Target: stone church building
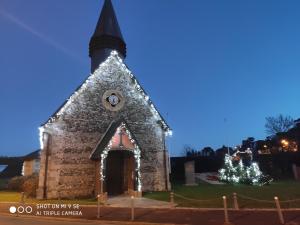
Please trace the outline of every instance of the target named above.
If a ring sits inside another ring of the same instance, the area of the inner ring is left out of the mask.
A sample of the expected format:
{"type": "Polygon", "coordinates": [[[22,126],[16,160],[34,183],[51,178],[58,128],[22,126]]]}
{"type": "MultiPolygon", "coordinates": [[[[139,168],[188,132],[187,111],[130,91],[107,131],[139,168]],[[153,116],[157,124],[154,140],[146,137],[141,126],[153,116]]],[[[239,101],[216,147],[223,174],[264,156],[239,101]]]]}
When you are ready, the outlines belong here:
{"type": "Polygon", "coordinates": [[[91,59],[91,74],[62,105],[40,128],[41,157],[37,195],[38,199],[70,198],[94,196],[106,192],[110,195],[133,194],[139,197],[142,191],[161,191],[170,189],[168,152],[166,148],[166,138],[171,132],[169,127],[135,77],[123,62],[126,56],[126,45],[121,33],[111,1],[105,0],[98,23],[89,44],[89,55],[91,59]]]}

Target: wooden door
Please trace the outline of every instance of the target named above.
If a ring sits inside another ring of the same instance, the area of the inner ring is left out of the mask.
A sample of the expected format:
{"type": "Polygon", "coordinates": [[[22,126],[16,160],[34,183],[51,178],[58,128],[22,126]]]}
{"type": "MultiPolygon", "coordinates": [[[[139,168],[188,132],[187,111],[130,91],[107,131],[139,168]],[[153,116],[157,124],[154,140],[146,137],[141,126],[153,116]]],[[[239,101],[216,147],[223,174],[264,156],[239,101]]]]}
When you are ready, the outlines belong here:
{"type": "Polygon", "coordinates": [[[107,160],[106,164],[107,168],[106,173],[106,189],[109,195],[118,195],[123,194],[123,190],[124,188],[123,184],[124,180],[124,153],[123,155],[121,151],[110,151],[107,157],[107,160]]]}
{"type": "Polygon", "coordinates": [[[134,167],[135,169],[135,164],[134,156],[132,152],[127,152],[126,156],[125,154],[124,165],[124,192],[130,194],[131,194],[134,189],[135,172],[134,167]]]}
{"type": "Polygon", "coordinates": [[[131,192],[129,191],[134,191],[135,181],[135,163],[134,156],[135,155],[131,154],[128,160],[128,176],[127,174],[128,178],[128,191],[131,192]]]}

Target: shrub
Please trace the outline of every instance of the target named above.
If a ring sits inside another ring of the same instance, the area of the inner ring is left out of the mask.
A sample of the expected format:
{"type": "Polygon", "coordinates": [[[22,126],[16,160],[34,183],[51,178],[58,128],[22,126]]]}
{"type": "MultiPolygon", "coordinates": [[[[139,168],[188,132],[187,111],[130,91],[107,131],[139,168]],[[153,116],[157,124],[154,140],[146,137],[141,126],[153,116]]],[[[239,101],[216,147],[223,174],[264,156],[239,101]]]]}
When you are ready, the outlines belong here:
{"type": "Polygon", "coordinates": [[[36,190],[38,187],[38,176],[36,175],[31,175],[26,177],[24,182],[22,186],[22,191],[25,192],[26,196],[35,197],[36,197],[36,190]]]}
{"type": "Polygon", "coordinates": [[[12,178],[8,183],[8,189],[14,191],[24,192],[27,195],[25,196],[35,197],[36,195],[36,190],[38,186],[38,175],[32,175],[28,176],[20,176],[12,178]]]}
{"type": "Polygon", "coordinates": [[[20,176],[16,177],[14,177],[10,179],[7,186],[8,190],[17,191],[22,191],[22,187],[24,182],[24,177],[20,176]]]}
{"type": "Polygon", "coordinates": [[[1,179],[0,177],[0,190],[6,190],[7,189],[8,181],[7,179],[1,179]]]}

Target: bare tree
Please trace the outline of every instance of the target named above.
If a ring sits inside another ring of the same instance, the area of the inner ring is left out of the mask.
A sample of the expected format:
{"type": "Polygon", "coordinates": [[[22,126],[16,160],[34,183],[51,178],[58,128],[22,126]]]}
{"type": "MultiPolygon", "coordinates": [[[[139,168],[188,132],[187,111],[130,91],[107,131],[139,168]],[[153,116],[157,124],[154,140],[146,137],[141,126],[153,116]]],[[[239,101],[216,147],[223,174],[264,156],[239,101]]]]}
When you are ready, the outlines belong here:
{"type": "Polygon", "coordinates": [[[215,151],[210,147],[205,147],[200,151],[202,156],[214,156],[215,155],[215,151]]]}
{"type": "Polygon", "coordinates": [[[182,153],[183,156],[195,156],[199,154],[199,152],[192,147],[188,145],[184,145],[182,153]]]}
{"type": "Polygon", "coordinates": [[[285,116],[281,114],[276,117],[266,117],[266,124],[265,122],[266,133],[269,135],[274,135],[277,133],[281,132],[285,132],[290,129],[294,125],[294,121],[292,117],[290,116],[285,116]]]}

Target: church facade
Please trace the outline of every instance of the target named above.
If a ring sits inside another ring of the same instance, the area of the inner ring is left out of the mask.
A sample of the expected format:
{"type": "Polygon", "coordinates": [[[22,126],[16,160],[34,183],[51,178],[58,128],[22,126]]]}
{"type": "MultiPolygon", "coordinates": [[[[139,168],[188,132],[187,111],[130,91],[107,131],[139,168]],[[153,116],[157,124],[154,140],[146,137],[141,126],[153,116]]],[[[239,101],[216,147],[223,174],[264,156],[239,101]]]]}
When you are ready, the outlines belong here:
{"type": "Polygon", "coordinates": [[[105,0],[95,31],[90,41],[89,50],[91,61],[91,75],[76,90],[69,98],[40,128],[41,157],[37,195],[39,199],[88,197],[106,192],[110,195],[128,194],[140,196],[142,191],[161,191],[170,189],[168,153],[166,146],[166,137],[171,134],[171,130],[133,74],[127,67],[124,62],[126,55],[126,45],[122,36],[112,4],[110,0],[105,0]]]}

